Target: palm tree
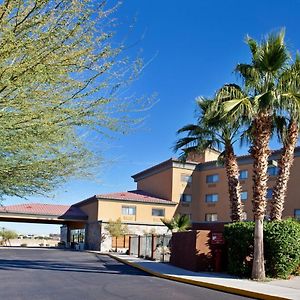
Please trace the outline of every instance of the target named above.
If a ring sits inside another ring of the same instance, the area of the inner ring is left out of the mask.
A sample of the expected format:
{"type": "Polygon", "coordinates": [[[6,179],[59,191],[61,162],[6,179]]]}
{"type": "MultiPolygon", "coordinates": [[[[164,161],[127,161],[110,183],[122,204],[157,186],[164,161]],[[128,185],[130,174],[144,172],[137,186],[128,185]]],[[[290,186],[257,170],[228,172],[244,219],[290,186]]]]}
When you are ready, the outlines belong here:
{"type": "Polygon", "coordinates": [[[182,232],[187,230],[191,227],[191,223],[189,217],[186,215],[182,215],[176,214],[171,220],[161,219],[161,220],[164,224],[164,225],[168,227],[168,231],[169,230],[172,232],[182,232]]]}
{"type": "MultiPolygon", "coordinates": [[[[268,167],[268,160],[271,153],[269,146],[269,142],[272,135],[273,126],[274,113],[282,108],[282,96],[279,86],[279,79],[283,74],[288,63],[289,55],[284,42],[284,30],[277,34],[272,34],[259,44],[254,40],[248,37],[247,42],[252,55],[252,62],[249,64],[238,64],[235,71],[240,75],[244,82],[246,96],[242,95],[224,103],[224,108],[225,114],[232,116],[237,115],[241,115],[249,120],[250,126],[251,140],[252,144],[249,151],[253,159],[253,197],[252,201],[255,224],[254,253],[252,275],[253,279],[261,280],[265,279],[265,275],[263,245],[263,221],[265,216],[266,204],[267,183],[268,177],[267,171],[268,167]]],[[[221,102],[223,94],[222,92],[218,95],[221,102]]],[[[235,93],[231,91],[233,97],[235,93]]]]}
{"type": "Polygon", "coordinates": [[[182,159],[185,160],[189,153],[203,153],[204,150],[208,148],[213,148],[222,151],[219,156],[219,161],[224,163],[228,180],[228,186],[231,211],[231,221],[242,221],[244,217],[243,207],[241,199],[241,186],[239,182],[239,168],[233,146],[239,137],[238,132],[240,124],[231,122],[224,118],[220,119],[217,115],[217,110],[212,100],[204,99],[203,98],[197,101],[200,109],[200,117],[197,124],[190,124],[179,129],[177,133],[187,133],[187,137],[182,138],[178,140],[174,148],[176,150],[182,149],[183,151],[182,159]]]}
{"type": "Polygon", "coordinates": [[[299,124],[295,121],[290,121],[288,127],[285,131],[284,135],[285,135],[284,139],[282,140],[283,146],[282,152],[280,158],[278,162],[278,168],[279,170],[275,185],[274,185],[271,205],[270,220],[282,220],[282,213],[284,208],[284,204],[286,196],[287,190],[288,181],[290,176],[290,171],[293,163],[294,157],[294,150],[298,139],[299,129],[299,124]]]}
{"type": "Polygon", "coordinates": [[[290,174],[290,170],[292,166],[294,158],[294,150],[298,141],[299,129],[300,99],[300,58],[298,54],[296,57],[295,63],[283,73],[279,81],[279,86],[282,90],[282,105],[285,109],[286,114],[290,118],[286,117],[283,119],[288,119],[288,127],[285,123],[278,128],[281,139],[283,144],[283,148],[280,159],[278,163],[279,171],[273,191],[273,196],[270,216],[271,220],[281,220],[287,191],[287,187],[290,174]]]}

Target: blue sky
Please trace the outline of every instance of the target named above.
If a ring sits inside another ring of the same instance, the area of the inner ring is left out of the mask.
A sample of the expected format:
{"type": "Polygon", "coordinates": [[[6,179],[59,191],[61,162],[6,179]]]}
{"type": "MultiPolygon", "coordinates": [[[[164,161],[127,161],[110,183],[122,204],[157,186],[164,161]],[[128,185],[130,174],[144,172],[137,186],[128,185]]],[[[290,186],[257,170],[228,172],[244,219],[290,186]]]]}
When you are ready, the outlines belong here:
{"type": "MultiPolygon", "coordinates": [[[[172,147],[176,139],[176,130],[188,123],[194,122],[195,98],[199,96],[211,96],[221,85],[238,80],[232,70],[238,62],[249,62],[249,52],[244,41],[246,34],[258,40],[265,34],[286,27],[286,41],[292,53],[300,48],[299,21],[300,17],[300,1],[293,0],[281,1],[240,1],[236,0],[218,1],[207,1],[191,0],[187,1],[169,0],[125,0],[115,15],[119,24],[117,38],[126,36],[128,44],[136,44],[128,50],[129,56],[142,50],[142,56],[147,64],[138,81],[132,85],[131,91],[137,95],[150,95],[157,92],[157,103],[149,110],[140,115],[146,118],[142,125],[128,135],[102,141],[103,155],[106,162],[99,168],[96,179],[70,181],[64,186],[56,190],[49,198],[41,197],[31,197],[27,200],[11,198],[5,200],[4,205],[28,202],[39,202],[60,204],[70,204],[96,194],[136,189],[131,175],[173,156],[172,147]],[[133,31],[127,28],[134,23],[133,31]]],[[[11,228],[23,233],[41,233],[58,232],[58,226],[5,223],[1,223],[1,227],[11,228]]],[[[239,153],[246,153],[248,149],[240,149],[239,153]]],[[[276,143],[272,143],[273,148],[277,147],[276,143]]]]}

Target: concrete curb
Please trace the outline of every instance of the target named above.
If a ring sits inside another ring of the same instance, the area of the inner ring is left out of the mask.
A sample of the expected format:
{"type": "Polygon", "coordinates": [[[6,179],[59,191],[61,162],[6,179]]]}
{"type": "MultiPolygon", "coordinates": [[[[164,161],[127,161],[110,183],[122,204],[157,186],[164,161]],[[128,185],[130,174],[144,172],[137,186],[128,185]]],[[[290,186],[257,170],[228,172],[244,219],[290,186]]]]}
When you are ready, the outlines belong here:
{"type": "Polygon", "coordinates": [[[193,285],[207,288],[224,292],[238,295],[257,299],[270,300],[290,300],[290,298],[284,298],[281,296],[275,296],[262,293],[258,292],[254,292],[238,288],[225,286],[223,285],[211,283],[189,279],[179,277],[170,275],[167,275],[153,271],[137,264],[120,258],[109,253],[100,253],[106,255],[120,262],[141,270],[154,276],[161,278],[175,281],[179,282],[193,285]]]}

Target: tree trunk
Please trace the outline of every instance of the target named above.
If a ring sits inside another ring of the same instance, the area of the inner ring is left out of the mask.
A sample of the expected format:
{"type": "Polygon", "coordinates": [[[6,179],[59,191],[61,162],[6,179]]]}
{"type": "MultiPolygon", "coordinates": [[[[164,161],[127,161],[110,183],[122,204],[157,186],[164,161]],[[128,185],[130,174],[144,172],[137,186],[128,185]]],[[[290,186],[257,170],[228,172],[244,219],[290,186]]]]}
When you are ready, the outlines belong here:
{"type": "Polygon", "coordinates": [[[268,167],[268,159],[270,155],[269,144],[272,128],[272,119],[267,113],[260,113],[253,122],[253,143],[250,149],[250,152],[253,158],[253,198],[252,200],[255,225],[254,253],[252,275],[252,279],[260,280],[265,279],[263,249],[263,221],[265,216],[266,204],[267,183],[268,177],[267,171],[268,167]]]}
{"type": "Polygon", "coordinates": [[[279,169],[279,173],[277,177],[275,186],[273,192],[273,196],[271,210],[271,215],[270,213],[271,220],[281,220],[284,207],[285,197],[286,197],[288,181],[290,176],[290,172],[294,159],[294,150],[298,139],[298,135],[299,129],[297,122],[293,121],[290,125],[288,130],[288,134],[286,142],[285,141],[284,146],[278,165],[279,169]]]}
{"type": "Polygon", "coordinates": [[[226,172],[228,180],[228,184],[229,196],[231,212],[231,220],[234,222],[243,221],[244,217],[243,206],[241,199],[241,186],[239,180],[239,169],[232,145],[225,145],[225,162],[226,172]]]}
{"type": "Polygon", "coordinates": [[[259,280],[264,280],[265,278],[264,256],[263,232],[263,217],[260,217],[255,219],[255,223],[254,244],[254,255],[253,262],[252,275],[252,279],[259,280]]]}

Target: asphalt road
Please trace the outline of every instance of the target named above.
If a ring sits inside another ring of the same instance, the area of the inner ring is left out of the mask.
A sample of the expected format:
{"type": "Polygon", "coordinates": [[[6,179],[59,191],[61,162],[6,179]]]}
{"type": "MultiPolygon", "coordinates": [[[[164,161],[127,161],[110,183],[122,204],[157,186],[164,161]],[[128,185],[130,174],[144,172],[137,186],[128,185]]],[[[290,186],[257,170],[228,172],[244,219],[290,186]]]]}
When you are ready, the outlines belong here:
{"type": "Polygon", "coordinates": [[[165,300],[216,299],[226,299],[231,300],[248,298],[241,297],[181,283],[174,282],[154,277],[126,265],[120,263],[106,256],[88,253],[49,249],[1,249],[0,251],[0,299],[11,300],[45,300],[49,299],[66,300],[88,300],[92,299],[103,300],[157,300],[161,299],[165,300]]]}

